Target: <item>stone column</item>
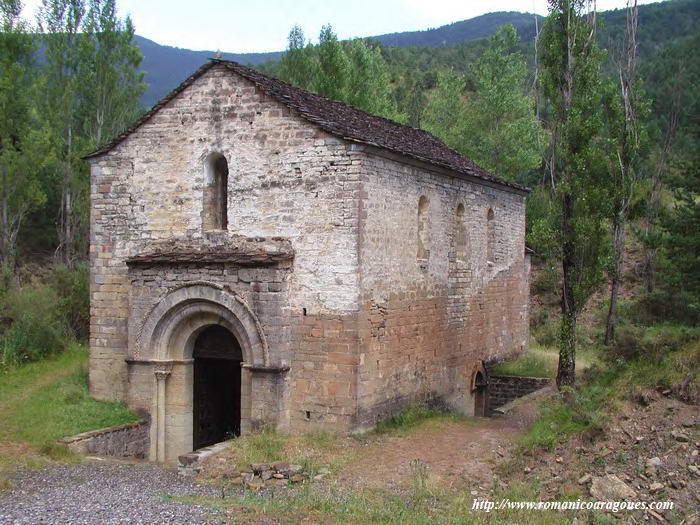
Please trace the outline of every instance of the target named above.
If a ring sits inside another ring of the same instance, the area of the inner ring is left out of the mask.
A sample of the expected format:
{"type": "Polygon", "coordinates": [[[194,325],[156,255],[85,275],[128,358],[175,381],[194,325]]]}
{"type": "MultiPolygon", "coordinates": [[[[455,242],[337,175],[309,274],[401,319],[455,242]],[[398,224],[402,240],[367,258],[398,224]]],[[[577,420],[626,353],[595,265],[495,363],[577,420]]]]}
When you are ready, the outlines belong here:
{"type": "Polygon", "coordinates": [[[164,463],[166,459],[165,452],[166,409],[166,382],[171,373],[170,367],[159,367],[154,370],[157,383],[157,416],[156,421],[157,435],[156,456],[158,463],[164,463]]]}

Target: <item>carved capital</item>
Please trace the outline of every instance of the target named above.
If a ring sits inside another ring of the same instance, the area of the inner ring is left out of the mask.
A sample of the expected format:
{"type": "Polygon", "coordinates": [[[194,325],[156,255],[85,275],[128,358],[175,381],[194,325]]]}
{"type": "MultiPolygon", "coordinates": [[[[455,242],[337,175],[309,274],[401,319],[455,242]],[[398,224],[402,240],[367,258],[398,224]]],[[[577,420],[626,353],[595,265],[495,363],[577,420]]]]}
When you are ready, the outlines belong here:
{"type": "Polygon", "coordinates": [[[159,365],[154,371],[155,376],[158,381],[163,381],[167,379],[170,375],[172,371],[172,365],[159,365]]]}

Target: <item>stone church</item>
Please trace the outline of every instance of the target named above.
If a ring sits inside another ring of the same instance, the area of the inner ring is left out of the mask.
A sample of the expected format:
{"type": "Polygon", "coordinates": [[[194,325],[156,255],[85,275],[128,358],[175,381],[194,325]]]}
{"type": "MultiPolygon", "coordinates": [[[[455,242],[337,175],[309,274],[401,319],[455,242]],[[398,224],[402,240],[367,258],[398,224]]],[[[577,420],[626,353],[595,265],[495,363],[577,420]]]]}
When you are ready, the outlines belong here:
{"type": "Polygon", "coordinates": [[[526,188],[496,178],[424,131],[387,120],[292,86],[233,62],[211,59],[113,142],[88,156],[91,166],[91,323],[90,390],[97,399],[123,401],[149,421],[150,459],[173,463],[180,454],[268,425],[293,434],[320,427],[340,432],[360,432],[413,402],[430,402],[467,414],[484,413],[485,362],[522,351],[528,343],[528,261],[524,245],[526,188]]]}

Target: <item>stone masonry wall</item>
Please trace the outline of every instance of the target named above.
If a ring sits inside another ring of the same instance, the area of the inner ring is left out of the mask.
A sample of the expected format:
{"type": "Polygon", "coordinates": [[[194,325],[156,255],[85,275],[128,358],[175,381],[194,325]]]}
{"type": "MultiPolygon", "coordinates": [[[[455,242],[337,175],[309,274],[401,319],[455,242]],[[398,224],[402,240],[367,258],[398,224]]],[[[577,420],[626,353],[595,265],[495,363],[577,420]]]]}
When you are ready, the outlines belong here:
{"type": "Polygon", "coordinates": [[[512,376],[498,376],[490,375],[488,388],[489,406],[492,409],[500,407],[516,399],[536,391],[548,385],[552,381],[548,378],[512,376]]]}
{"type": "Polygon", "coordinates": [[[228,284],[250,298],[270,343],[271,362],[291,359],[290,395],[286,419],[348,425],[355,394],[353,366],[342,352],[353,346],[358,295],[357,233],[360,167],[357,154],[343,141],[326,134],[258,90],[253,84],[215,66],[194,82],[109,153],[92,160],[91,255],[91,393],[99,399],[124,400],[152,396],[152,392],[129,385],[126,361],[129,355],[128,317],[142,315],[146,305],[173,283],[202,274],[205,279],[228,284]],[[145,283],[162,270],[156,268],[149,277],[146,267],[132,285],[143,290],[130,293],[132,282],[125,259],[148,251],[154,243],[165,241],[205,244],[211,234],[203,231],[202,220],[206,159],[213,151],[224,155],[228,162],[228,232],[218,232],[217,241],[224,252],[231,243],[230,236],[283,237],[291,242],[294,252],[293,270],[271,288],[253,277],[246,282],[234,268],[220,267],[167,269],[162,282],[145,283]],[[268,316],[264,307],[265,298],[285,294],[276,313],[268,316]],[[127,396],[127,389],[138,390],[127,396]]]}
{"type": "Polygon", "coordinates": [[[92,454],[125,457],[145,458],[148,454],[149,442],[149,424],[145,420],[133,423],[126,424],[83,433],[61,439],[60,442],[66,445],[72,452],[83,455],[92,454]]]}
{"type": "Polygon", "coordinates": [[[473,413],[471,375],[477,363],[525,349],[528,342],[528,265],[524,255],[524,195],[470,181],[432,170],[418,164],[404,163],[369,151],[364,166],[360,244],[360,264],[362,277],[357,427],[370,427],[388,413],[415,401],[426,400],[440,401],[463,413],[473,413]],[[427,238],[428,260],[418,259],[418,203],[421,196],[428,198],[427,238]],[[490,207],[495,215],[494,261],[486,261],[486,218],[490,207]],[[463,209],[464,253],[456,254],[457,208],[462,203],[463,209]]]}

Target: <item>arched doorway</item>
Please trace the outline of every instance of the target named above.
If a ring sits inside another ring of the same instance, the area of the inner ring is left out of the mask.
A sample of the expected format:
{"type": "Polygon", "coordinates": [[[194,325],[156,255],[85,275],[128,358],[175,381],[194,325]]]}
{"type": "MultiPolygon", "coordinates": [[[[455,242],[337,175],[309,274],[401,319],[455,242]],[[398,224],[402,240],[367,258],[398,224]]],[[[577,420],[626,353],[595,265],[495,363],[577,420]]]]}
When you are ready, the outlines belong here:
{"type": "Polygon", "coordinates": [[[193,446],[194,450],[240,435],[241,417],[241,363],[243,359],[241,347],[233,334],[223,326],[212,325],[199,332],[193,346],[194,369],[193,390],[193,446]]]}

